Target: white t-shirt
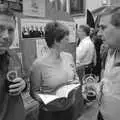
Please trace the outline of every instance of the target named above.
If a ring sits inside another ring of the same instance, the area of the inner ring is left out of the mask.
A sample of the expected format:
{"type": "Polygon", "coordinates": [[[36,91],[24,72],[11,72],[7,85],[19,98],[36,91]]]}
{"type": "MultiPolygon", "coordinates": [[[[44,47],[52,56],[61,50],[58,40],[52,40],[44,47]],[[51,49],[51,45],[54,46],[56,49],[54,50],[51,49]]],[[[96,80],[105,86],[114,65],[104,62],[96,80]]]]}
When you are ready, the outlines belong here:
{"type": "Polygon", "coordinates": [[[91,40],[90,37],[86,37],[82,40],[81,41],[79,45],[76,49],[76,65],[79,66],[87,65],[91,63],[92,63],[93,59],[95,62],[96,56],[96,52],[95,51],[94,44],[91,40]]]}

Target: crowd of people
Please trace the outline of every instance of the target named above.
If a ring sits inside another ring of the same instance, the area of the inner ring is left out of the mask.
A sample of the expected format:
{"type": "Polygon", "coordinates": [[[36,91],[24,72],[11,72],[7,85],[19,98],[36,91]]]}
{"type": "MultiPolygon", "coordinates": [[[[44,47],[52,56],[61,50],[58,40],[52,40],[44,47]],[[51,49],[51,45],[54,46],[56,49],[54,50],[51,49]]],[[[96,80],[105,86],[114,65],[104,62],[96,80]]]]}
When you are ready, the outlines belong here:
{"type": "MultiPolygon", "coordinates": [[[[44,37],[46,41],[47,45],[49,49],[48,55],[42,59],[37,58],[30,67],[30,73],[28,77],[30,81],[30,93],[31,97],[39,103],[39,111],[38,120],[81,120],[81,116],[83,116],[85,108],[90,102],[99,102],[99,106],[96,110],[98,112],[94,119],[89,116],[87,120],[119,120],[120,114],[119,115],[120,107],[120,59],[119,61],[120,55],[120,7],[116,7],[116,8],[106,11],[100,15],[100,20],[98,28],[93,29],[86,25],[80,25],[77,30],[77,37],[76,58],[76,62],[71,54],[63,51],[63,45],[68,44],[69,40],[69,29],[64,25],[58,22],[54,21],[47,24],[44,29],[44,37]],[[56,92],[61,86],[75,85],[78,84],[79,86],[75,87],[69,94],[67,98],[62,98],[56,99],[49,103],[50,104],[45,104],[43,100],[40,96],[40,94],[45,95],[56,95],[56,92]],[[95,84],[90,84],[91,90],[92,92],[92,87],[95,88],[98,97],[94,94],[87,96],[83,96],[83,89],[85,84],[82,80],[85,75],[90,75],[94,73],[95,79],[99,78],[95,84]]],[[[24,92],[27,88],[29,86],[25,76],[21,73],[17,76],[15,65],[20,63],[15,52],[10,50],[9,48],[12,43],[14,39],[14,31],[16,22],[14,13],[7,8],[3,4],[0,9],[0,120],[25,120],[25,110],[21,93],[24,92]]],[[[22,69],[20,68],[16,70],[19,71],[22,69]]],[[[94,116],[94,113],[90,116],[94,116]]]]}

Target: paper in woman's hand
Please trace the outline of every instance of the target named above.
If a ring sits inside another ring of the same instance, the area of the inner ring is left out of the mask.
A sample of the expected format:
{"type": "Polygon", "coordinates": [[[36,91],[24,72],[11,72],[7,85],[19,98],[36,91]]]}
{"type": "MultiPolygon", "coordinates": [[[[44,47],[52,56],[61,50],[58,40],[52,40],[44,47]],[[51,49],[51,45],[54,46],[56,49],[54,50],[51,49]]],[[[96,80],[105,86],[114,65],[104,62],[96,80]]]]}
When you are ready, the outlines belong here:
{"type": "Polygon", "coordinates": [[[68,84],[70,85],[65,85],[56,90],[56,93],[54,95],[48,94],[38,94],[40,98],[41,98],[44,103],[44,104],[48,105],[47,104],[57,99],[64,98],[68,98],[69,93],[73,90],[79,87],[81,85],[79,84],[68,84]]]}
{"type": "Polygon", "coordinates": [[[42,100],[44,103],[45,104],[47,104],[51,102],[51,101],[55,101],[53,100],[60,98],[55,95],[45,94],[39,94],[39,96],[42,100]]]}
{"type": "Polygon", "coordinates": [[[49,103],[45,105],[45,108],[49,111],[62,111],[67,109],[73,105],[75,101],[75,98],[77,89],[73,89],[69,94],[67,98],[64,97],[55,99],[50,102],[49,103]]]}

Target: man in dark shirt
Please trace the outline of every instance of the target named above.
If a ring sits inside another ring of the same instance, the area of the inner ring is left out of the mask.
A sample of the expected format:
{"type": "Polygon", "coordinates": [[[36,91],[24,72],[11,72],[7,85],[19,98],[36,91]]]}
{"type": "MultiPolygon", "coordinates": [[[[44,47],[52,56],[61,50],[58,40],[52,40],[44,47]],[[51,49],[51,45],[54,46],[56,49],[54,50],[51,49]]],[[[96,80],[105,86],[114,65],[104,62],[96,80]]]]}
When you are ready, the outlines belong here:
{"type": "MultiPolygon", "coordinates": [[[[26,87],[26,82],[20,77],[16,76],[16,78],[12,81],[13,83],[9,85],[7,84],[8,78],[7,76],[9,71],[10,71],[11,62],[13,62],[12,55],[14,54],[11,54],[9,48],[11,45],[14,39],[15,22],[15,18],[14,14],[10,11],[9,12],[8,6],[7,6],[4,4],[0,4],[0,120],[24,120],[25,118],[23,101],[22,100],[21,93],[26,87]]],[[[13,68],[12,68],[14,71],[14,63],[12,66],[13,68]]]]}

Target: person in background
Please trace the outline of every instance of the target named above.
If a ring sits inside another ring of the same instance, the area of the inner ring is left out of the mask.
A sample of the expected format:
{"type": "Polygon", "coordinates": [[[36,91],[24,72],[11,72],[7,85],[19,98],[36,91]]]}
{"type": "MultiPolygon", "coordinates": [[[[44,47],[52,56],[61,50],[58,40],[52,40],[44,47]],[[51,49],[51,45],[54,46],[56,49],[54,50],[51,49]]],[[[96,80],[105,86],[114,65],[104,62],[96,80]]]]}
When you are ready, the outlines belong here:
{"type": "MultiPolygon", "coordinates": [[[[42,100],[41,99],[38,95],[39,93],[50,94],[54,94],[55,91],[57,87],[70,83],[79,83],[79,80],[74,76],[76,76],[75,67],[72,55],[70,53],[64,52],[63,51],[63,46],[67,46],[69,39],[69,33],[68,28],[67,28],[63,25],[57,22],[50,22],[52,23],[48,23],[45,28],[45,39],[47,44],[49,48],[48,56],[47,56],[41,60],[38,58],[33,64],[31,69],[30,82],[30,93],[33,98],[41,104],[42,104],[42,100]]],[[[64,110],[59,109],[56,111],[51,111],[48,109],[47,111],[43,108],[47,106],[41,107],[40,108],[39,115],[39,119],[46,120],[73,120],[73,116],[74,111],[72,106],[66,107],[63,101],[64,110]]],[[[73,94],[71,100],[73,103],[75,99],[75,94],[73,94]]],[[[80,94],[77,95],[79,101],[80,97],[79,99],[80,94]]]]}
{"type": "Polygon", "coordinates": [[[80,42],[77,48],[76,49],[76,66],[79,72],[78,73],[81,80],[82,78],[84,74],[84,73],[89,74],[91,73],[91,65],[94,64],[95,64],[96,58],[95,50],[94,45],[94,44],[91,39],[89,35],[90,35],[90,28],[88,26],[84,25],[80,25],[77,31],[77,34],[80,40],[80,42]]]}
{"type": "Polygon", "coordinates": [[[101,65],[102,67],[101,62],[101,47],[103,43],[103,40],[101,36],[100,32],[98,32],[98,29],[100,29],[100,27],[95,29],[94,30],[92,34],[91,36],[90,34],[92,41],[93,39],[94,47],[95,45],[96,55],[96,64],[93,69],[93,74],[97,76],[98,77],[98,81],[100,81],[101,77],[100,79],[101,75],[101,68],[102,70],[101,65]]]}
{"type": "Polygon", "coordinates": [[[14,52],[11,52],[9,48],[13,42],[14,38],[15,22],[15,17],[13,13],[9,10],[8,6],[6,6],[6,4],[2,3],[4,4],[0,4],[0,120],[25,120],[25,114],[24,107],[21,95],[21,92],[26,89],[26,84],[25,80],[24,80],[20,77],[16,76],[16,78],[11,82],[14,84],[8,84],[8,78],[7,76],[9,71],[10,73],[12,67],[12,70],[14,70],[14,66],[15,67],[13,63],[14,63],[13,61],[15,57],[13,53],[14,52]]]}

